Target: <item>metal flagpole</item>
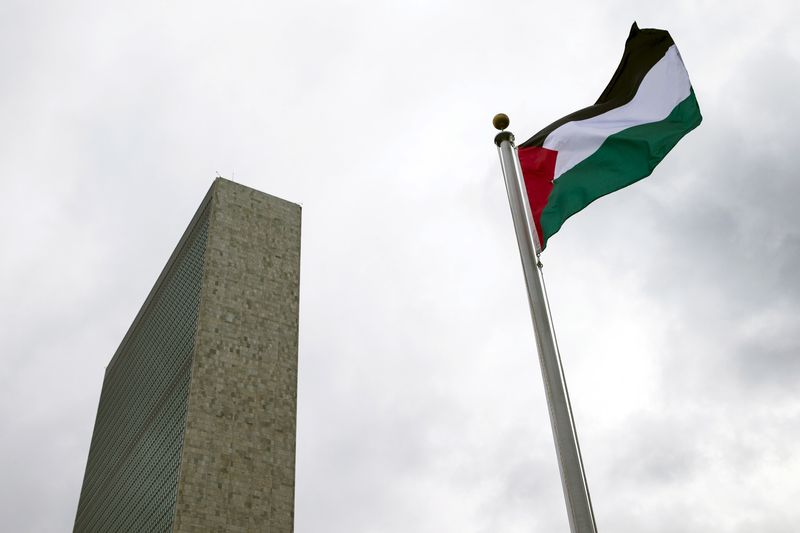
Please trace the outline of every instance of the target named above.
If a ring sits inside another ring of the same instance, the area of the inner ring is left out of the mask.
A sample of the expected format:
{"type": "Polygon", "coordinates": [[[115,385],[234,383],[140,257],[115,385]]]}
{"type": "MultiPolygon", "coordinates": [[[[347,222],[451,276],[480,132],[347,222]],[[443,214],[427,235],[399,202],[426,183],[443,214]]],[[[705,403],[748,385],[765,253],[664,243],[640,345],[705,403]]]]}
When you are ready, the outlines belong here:
{"type": "MultiPolygon", "coordinates": [[[[596,527],[562,366],[551,318],[539,257],[541,248],[530,209],[513,135],[509,131],[502,131],[495,138],[499,153],[528,291],[528,296],[551,423],[559,465],[563,490],[567,507],[571,533],[596,533],[596,527]]],[[[509,121],[507,116],[499,114],[493,120],[496,129],[503,130],[508,127],[509,121]]]]}

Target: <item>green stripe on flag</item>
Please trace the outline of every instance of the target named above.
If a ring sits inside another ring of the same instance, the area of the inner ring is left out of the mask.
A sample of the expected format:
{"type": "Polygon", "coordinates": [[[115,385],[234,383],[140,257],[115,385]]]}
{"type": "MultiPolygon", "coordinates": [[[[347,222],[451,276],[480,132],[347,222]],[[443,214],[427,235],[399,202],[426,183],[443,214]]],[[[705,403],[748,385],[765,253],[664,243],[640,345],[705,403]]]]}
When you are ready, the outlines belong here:
{"type": "Polygon", "coordinates": [[[541,217],[541,225],[545,242],[560,229],[566,219],[584,208],[598,198],[632,184],[650,175],[656,166],[684,135],[699,125],[702,119],[693,89],[689,96],[676,106],[664,120],[632,127],[610,136],[602,144],[599,149],[555,180],[553,189],[541,217]]]}

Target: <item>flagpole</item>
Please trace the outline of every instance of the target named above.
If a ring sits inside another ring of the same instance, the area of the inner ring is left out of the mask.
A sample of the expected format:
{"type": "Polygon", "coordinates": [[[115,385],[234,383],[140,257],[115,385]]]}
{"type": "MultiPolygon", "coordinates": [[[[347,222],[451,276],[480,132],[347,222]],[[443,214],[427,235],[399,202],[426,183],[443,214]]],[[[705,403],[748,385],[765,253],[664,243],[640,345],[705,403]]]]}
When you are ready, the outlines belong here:
{"type": "MultiPolygon", "coordinates": [[[[571,533],[596,533],[596,527],[565,379],[554,331],[539,256],[541,247],[532,217],[512,132],[501,131],[495,138],[499,153],[523,268],[545,390],[563,489],[566,502],[571,533]]],[[[508,116],[499,113],[492,122],[498,130],[503,130],[509,126],[508,116]]]]}

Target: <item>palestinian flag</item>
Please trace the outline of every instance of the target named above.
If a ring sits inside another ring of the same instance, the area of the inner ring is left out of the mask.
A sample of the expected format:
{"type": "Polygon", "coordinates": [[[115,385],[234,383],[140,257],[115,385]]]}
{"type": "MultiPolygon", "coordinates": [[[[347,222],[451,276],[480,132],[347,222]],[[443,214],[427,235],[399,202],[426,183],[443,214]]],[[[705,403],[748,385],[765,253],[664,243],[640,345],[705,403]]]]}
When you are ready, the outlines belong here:
{"type": "Polygon", "coordinates": [[[684,135],[699,125],[702,119],[696,98],[680,55],[668,31],[653,29],[639,29],[635,22],[627,40],[621,62],[608,85],[594,105],[575,112],[551,124],[519,146],[518,154],[530,204],[542,248],[546,245],[548,239],[560,229],[565,220],[597,199],[646,177],[684,135]]]}

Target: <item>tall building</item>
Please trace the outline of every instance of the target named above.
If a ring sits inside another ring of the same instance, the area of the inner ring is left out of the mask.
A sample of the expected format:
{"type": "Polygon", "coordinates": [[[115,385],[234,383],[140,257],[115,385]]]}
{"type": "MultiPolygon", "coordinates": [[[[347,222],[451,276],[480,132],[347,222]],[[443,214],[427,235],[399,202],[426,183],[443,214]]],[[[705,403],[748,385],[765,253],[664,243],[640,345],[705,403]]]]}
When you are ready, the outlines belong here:
{"type": "Polygon", "coordinates": [[[292,533],[293,525],[301,207],[297,205],[220,178],[215,180],[108,366],[105,375],[74,527],[74,532],[190,532],[203,531],[292,533]]]}

